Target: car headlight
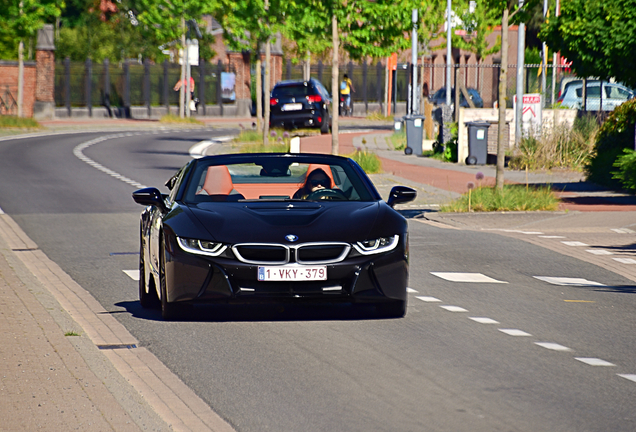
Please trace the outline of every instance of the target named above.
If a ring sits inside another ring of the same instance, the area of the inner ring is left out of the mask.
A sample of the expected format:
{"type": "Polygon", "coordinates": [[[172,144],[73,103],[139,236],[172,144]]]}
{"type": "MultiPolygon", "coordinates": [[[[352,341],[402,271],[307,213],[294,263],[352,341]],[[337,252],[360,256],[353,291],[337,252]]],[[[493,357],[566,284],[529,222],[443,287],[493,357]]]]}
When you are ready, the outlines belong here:
{"type": "Polygon", "coordinates": [[[211,256],[219,256],[227,249],[227,245],[221,243],[195,239],[189,239],[177,237],[178,244],[184,251],[195,254],[211,256]]]}
{"type": "Polygon", "coordinates": [[[382,253],[390,251],[396,248],[399,241],[399,234],[391,237],[383,237],[370,240],[360,241],[353,245],[356,250],[360,253],[364,255],[368,255],[382,253]]]}

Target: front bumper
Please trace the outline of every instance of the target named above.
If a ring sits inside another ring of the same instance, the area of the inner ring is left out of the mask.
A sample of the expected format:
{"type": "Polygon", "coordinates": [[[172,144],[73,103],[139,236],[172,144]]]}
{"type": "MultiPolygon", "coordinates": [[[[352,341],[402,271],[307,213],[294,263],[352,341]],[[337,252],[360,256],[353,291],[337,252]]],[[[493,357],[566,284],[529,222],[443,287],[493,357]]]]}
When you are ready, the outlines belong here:
{"type": "Polygon", "coordinates": [[[173,241],[166,254],[166,279],[168,302],[187,302],[206,303],[225,302],[229,303],[260,302],[291,300],[337,301],[357,303],[376,303],[385,301],[406,300],[406,288],[408,281],[408,264],[402,237],[397,248],[387,253],[375,255],[360,255],[332,264],[327,264],[327,281],[293,282],[264,282],[256,280],[259,265],[244,263],[234,259],[196,255],[183,251],[173,241]]]}

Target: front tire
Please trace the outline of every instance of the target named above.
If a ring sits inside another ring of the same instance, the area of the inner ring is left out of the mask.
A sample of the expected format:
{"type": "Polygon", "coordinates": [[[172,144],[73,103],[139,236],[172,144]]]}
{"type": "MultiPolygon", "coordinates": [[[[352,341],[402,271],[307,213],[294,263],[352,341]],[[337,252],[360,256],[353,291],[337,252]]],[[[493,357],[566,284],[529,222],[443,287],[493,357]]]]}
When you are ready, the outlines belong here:
{"type": "Polygon", "coordinates": [[[153,308],[158,306],[159,300],[157,296],[156,290],[152,287],[150,292],[147,292],[147,287],[146,282],[147,280],[145,272],[145,263],[143,243],[140,241],[139,275],[139,295],[140,305],[144,308],[153,308]]]}
{"type": "Polygon", "coordinates": [[[160,257],[160,275],[159,280],[161,295],[161,308],[162,318],[165,320],[172,320],[179,317],[179,313],[178,312],[179,306],[173,303],[168,302],[167,295],[167,290],[165,270],[165,241],[162,236],[159,249],[160,257]]]}

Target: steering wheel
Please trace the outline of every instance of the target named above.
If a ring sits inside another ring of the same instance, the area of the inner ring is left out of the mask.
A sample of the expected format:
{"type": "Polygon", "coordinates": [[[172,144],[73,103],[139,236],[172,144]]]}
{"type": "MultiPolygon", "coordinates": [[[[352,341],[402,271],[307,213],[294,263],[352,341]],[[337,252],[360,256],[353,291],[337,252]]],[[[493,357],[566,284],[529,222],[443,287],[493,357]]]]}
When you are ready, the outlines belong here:
{"type": "Polygon", "coordinates": [[[307,196],[306,200],[347,200],[346,196],[341,190],[337,189],[318,189],[307,196]]]}

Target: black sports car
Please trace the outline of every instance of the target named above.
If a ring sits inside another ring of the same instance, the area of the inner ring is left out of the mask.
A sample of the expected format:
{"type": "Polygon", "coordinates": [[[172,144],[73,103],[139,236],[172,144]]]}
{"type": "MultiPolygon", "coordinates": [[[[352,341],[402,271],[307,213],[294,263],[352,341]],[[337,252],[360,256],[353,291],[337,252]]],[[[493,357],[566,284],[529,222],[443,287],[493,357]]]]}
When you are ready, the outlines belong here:
{"type": "Polygon", "coordinates": [[[383,201],[370,180],[358,164],[350,159],[338,156],[311,154],[232,154],[206,157],[190,161],[165,184],[171,192],[163,195],[157,188],[146,188],[133,192],[133,200],[148,207],[141,214],[140,274],[139,291],[141,305],[146,308],[160,303],[163,319],[170,319],[179,312],[180,304],[255,302],[290,300],[360,303],[373,303],[382,316],[402,317],[406,311],[408,271],[408,236],[406,219],[391,207],[413,200],[417,192],[401,185],[393,188],[387,202],[383,201]]]}

